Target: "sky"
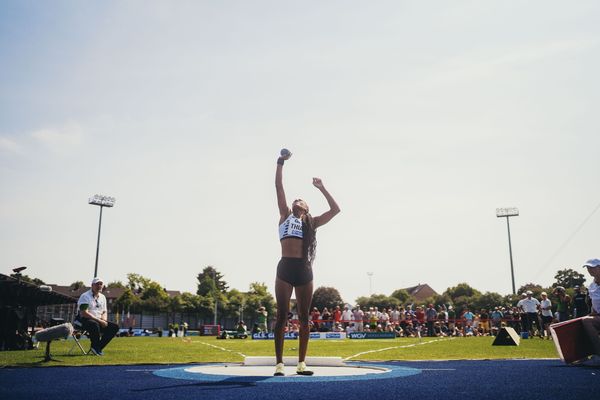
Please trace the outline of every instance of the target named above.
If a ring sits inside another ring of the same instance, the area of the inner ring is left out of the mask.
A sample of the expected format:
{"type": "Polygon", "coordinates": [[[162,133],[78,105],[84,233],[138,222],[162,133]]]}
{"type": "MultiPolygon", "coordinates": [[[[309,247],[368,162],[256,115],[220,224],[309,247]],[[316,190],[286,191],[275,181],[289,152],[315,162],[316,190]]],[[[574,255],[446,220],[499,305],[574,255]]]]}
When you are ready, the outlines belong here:
{"type": "Polygon", "coordinates": [[[210,264],[220,271],[231,288],[246,291],[251,282],[264,282],[272,292],[280,251],[274,179],[278,150],[288,148],[294,153],[283,169],[287,199],[305,198],[315,216],[327,210],[327,202],[312,184],[312,177],[320,177],[343,211],[319,231],[314,285],[337,288],[345,301],[426,283],[439,293],[464,281],[479,290],[509,294],[512,290],[506,219],[496,217],[496,207],[517,207],[521,215],[509,219],[516,287],[531,282],[549,286],[560,268],[580,269],[586,259],[599,257],[600,196],[598,154],[600,147],[600,24],[600,3],[593,1],[564,2],[558,1],[332,1],[324,2],[248,1],[1,1],[0,7],[0,274],[27,265],[25,273],[51,283],[89,282],[93,276],[100,209],[87,203],[95,193],[116,197],[115,207],[103,210],[98,273],[105,281],[126,281],[126,273],[138,273],[174,290],[196,292],[196,275],[210,264]]]}

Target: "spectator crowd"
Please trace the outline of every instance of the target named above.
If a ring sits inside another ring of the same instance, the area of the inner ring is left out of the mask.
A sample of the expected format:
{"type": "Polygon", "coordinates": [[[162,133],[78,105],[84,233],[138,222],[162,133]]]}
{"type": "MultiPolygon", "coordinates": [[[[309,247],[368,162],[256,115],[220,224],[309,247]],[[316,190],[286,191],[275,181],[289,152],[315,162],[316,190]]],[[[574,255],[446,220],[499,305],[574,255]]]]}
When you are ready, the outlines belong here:
{"type": "MultiPolygon", "coordinates": [[[[550,339],[549,324],[587,315],[590,309],[589,299],[584,289],[576,285],[573,297],[569,296],[564,287],[558,286],[552,291],[553,303],[546,292],[542,292],[537,299],[531,291],[523,292],[516,306],[498,306],[476,310],[465,307],[459,310],[450,305],[421,305],[409,304],[405,306],[386,307],[382,308],[357,305],[351,308],[348,304],[342,309],[339,305],[332,309],[324,308],[320,311],[316,306],[312,309],[310,317],[310,328],[312,332],[392,332],[398,337],[438,337],[453,336],[457,337],[480,336],[495,336],[502,327],[512,327],[524,337],[538,337],[550,339]]],[[[298,332],[298,322],[294,313],[289,313],[287,332],[298,332]]]]}

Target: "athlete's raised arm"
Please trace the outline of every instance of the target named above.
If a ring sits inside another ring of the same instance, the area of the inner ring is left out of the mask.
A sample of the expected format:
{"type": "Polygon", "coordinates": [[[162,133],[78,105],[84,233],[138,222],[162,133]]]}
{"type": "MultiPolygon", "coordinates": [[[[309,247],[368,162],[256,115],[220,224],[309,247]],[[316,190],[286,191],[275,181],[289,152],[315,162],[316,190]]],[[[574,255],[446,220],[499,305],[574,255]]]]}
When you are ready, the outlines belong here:
{"type": "Polygon", "coordinates": [[[285,193],[283,186],[283,177],[282,179],[284,161],[289,159],[291,157],[291,153],[289,151],[278,158],[276,171],[275,182],[277,198],[278,207],[280,216],[280,220],[279,224],[281,224],[290,213],[290,210],[287,204],[285,193]]]}
{"type": "Polygon", "coordinates": [[[330,208],[329,210],[318,216],[314,217],[315,229],[327,223],[336,215],[340,212],[340,208],[336,202],[330,194],[325,188],[321,179],[319,178],[313,178],[313,185],[318,189],[319,189],[326,199],[330,208]]]}

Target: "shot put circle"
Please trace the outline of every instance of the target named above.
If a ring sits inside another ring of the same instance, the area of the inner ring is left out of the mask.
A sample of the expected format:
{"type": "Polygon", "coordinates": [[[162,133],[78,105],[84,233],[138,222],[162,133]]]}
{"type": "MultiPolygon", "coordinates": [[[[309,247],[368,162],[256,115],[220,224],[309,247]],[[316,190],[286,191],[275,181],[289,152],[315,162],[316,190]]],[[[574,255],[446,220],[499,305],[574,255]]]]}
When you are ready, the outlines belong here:
{"type": "Polygon", "coordinates": [[[230,363],[192,365],[158,370],[153,372],[154,375],[166,378],[189,380],[216,383],[220,382],[235,383],[251,383],[259,384],[301,382],[330,382],[400,378],[419,374],[423,371],[419,369],[401,366],[354,362],[350,362],[343,366],[309,366],[310,370],[314,371],[315,375],[311,376],[302,376],[295,374],[295,365],[285,366],[285,376],[273,376],[274,366],[252,366],[230,363]]]}

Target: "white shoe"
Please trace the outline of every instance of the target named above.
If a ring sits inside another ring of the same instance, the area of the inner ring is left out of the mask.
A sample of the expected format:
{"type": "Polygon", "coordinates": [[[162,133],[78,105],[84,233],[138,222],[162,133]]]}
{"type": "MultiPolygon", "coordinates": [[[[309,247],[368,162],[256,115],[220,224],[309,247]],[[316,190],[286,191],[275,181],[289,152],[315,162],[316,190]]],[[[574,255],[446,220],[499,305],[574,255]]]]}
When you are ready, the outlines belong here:
{"type": "Polygon", "coordinates": [[[297,366],[297,374],[299,375],[303,375],[310,376],[314,374],[314,372],[309,370],[307,370],[306,363],[304,362],[299,362],[297,366]]]}
{"type": "Polygon", "coordinates": [[[596,355],[592,355],[590,358],[579,363],[578,365],[588,366],[591,367],[600,367],[600,356],[596,355]]]}
{"type": "Polygon", "coordinates": [[[284,364],[283,363],[279,363],[276,365],[276,369],[274,375],[275,376],[284,376],[285,374],[284,368],[284,364]]]}

